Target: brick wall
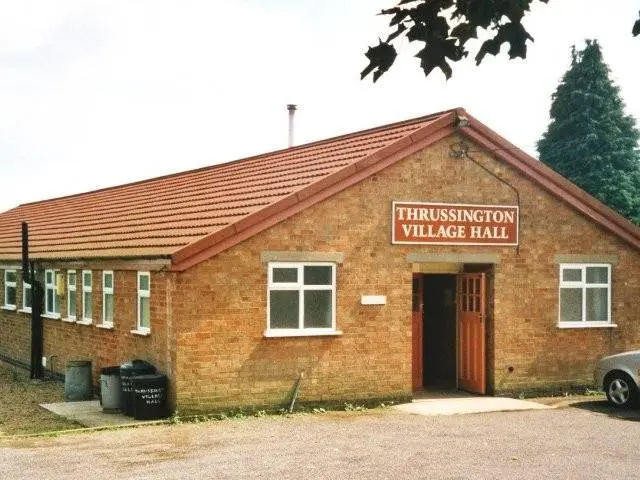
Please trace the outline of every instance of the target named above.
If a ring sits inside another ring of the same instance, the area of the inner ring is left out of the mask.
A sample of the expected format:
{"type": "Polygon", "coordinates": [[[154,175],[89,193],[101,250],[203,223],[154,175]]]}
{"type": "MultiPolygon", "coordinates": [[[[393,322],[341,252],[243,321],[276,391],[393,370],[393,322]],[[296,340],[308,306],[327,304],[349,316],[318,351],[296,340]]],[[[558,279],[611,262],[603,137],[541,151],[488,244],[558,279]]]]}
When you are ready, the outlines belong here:
{"type": "MultiPolygon", "coordinates": [[[[164,272],[151,272],[151,334],[147,337],[130,333],[136,328],[137,316],[137,272],[128,270],[114,270],[114,323],[111,329],[100,328],[102,321],[102,270],[92,270],[92,324],[86,325],[62,321],[68,317],[67,307],[70,291],[66,288],[67,270],[61,269],[65,282],[65,293],[61,296],[60,305],[61,319],[43,318],[43,354],[49,361],[48,367],[59,373],[64,373],[68,360],[92,360],[94,385],[99,383],[100,368],[116,365],[133,358],[144,359],[154,364],[162,372],[172,376],[172,364],[168,331],[170,327],[167,320],[167,287],[171,274],[164,272]]],[[[0,311],[0,354],[28,363],[30,358],[30,314],[0,311]]],[[[76,291],[77,319],[82,320],[82,268],[77,268],[77,287],[76,291]]],[[[18,298],[21,307],[22,292],[19,278],[18,298]]],[[[173,400],[173,387],[169,392],[173,400]]]]}
{"type": "MultiPolygon", "coordinates": [[[[26,364],[30,363],[31,319],[30,314],[4,310],[0,308],[0,355],[26,364]]],[[[22,286],[20,273],[18,270],[18,278],[16,283],[17,289],[17,309],[22,308],[22,286]]],[[[4,270],[0,270],[0,307],[5,305],[4,270]]]]}
{"type": "MultiPolygon", "coordinates": [[[[62,372],[68,360],[93,359],[94,379],[99,379],[99,368],[116,365],[132,358],[144,359],[154,364],[162,371],[167,371],[168,361],[166,354],[166,273],[152,274],[151,312],[151,335],[141,336],[130,333],[136,328],[137,314],[137,273],[133,271],[114,271],[114,329],[99,328],[102,314],[102,271],[96,270],[93,274],[92,300],[93,306],[93,323],[89,325],[63,322],[62,320],[44,319],[44,356],[56,355],[56,368],[62,372]]],[[[77,269],[78,288],[76,292],[79,320],[82,314],[82,287],[81,270],[77,269]]],[[[67,290],[62,298],[61,313],[63,318],[67,316],[67,290]]]]}
{"type": "Polygon", "coordinates": [[[390,245],[391,202],[395,200],[493,204],[516,204],[514,191],[470,161],[448,157],[450,137],[177,276],[172,309],[177,335],[176,381],[179,409],[204,409],[236,405],[272,404],[287,401],[299,372],[307,374],[300,391],[300,400],[335,400],[411,394],[411,289],[412,267],[406,260],[408,252],[449,253],[498,253],[502,259],[491,271],[493,303],[489,327],[489,386],[496,391],[590,383],[595,360],[603,354],[640,346],[640,328],[635,306],[639,295],[640,255],[507,167],[480,153],[471,153],[478,161],[519,189],[521,198],[520,253],[513,247],[390,245]],[[344,263],[337,266],[337,325],[343,336],[330,337],[265,338],[267,269],[260,259],[261,252],[268,250],[344,252],[344,263]],[[620,262],[613,268],[613,318],[619,328],[562,330],[557,327],[558,291],[558,265],[554,263],[554,254],[616,254],[620,262]],[[360,294],[387,295],[386,306],[360,306],[360,294]]]}

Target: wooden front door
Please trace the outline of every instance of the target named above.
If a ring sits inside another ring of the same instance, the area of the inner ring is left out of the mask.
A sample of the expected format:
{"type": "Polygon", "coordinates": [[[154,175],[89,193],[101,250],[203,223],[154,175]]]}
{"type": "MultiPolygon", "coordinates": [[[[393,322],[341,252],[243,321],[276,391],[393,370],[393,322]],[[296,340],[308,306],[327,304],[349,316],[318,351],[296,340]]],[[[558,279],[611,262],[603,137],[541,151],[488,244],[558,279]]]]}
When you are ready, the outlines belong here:
{"type": "Polygon", "coordinates": [[[422,275],[414,275],[413,280],[412,294],[413,298],[412,303],[412,387],[414,391],[423,389],[423,322],[424,302],[423,297],[424,279],[422,275]]]}
{"type": "Polygon", "coordinates": [[[486,393],[485,338],[486,299],[486,281],[484,273],[467,273],[457,275],[457,306],[458,328],[458,386],[462,389],[474,393],[482,394],[486,393]]]}

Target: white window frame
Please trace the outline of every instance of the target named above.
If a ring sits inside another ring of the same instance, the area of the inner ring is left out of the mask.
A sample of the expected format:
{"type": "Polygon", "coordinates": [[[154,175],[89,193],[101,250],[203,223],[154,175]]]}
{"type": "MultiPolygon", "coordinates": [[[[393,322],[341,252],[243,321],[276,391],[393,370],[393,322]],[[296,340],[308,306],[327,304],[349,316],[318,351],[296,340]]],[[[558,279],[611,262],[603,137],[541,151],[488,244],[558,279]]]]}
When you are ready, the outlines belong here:
{"type": "Polygon", "coordinates": [[[268,267],[267,306],[267,328],[264,335],[270,337],[305,336],[336,335],[340,335],[343,333],[336,329],[336,264],[332,262],[269,262],[268,267]],[[299,292],[298,328],[294,329],[282,328],[271,328],[271,317],[270,292],[273,290],[291,290],[299,292]],[[304,328],[304,291],[320,290],[330,291],[332,295],[332,311],[331,326],[324,328],[304,328]],[[304,266],[322,266],[331,267],[332,285],[304,285],[304,266]],[[288,283],[281,282],[273,283],[273,270],[278,268],[297,269],[297,281],[288,283]]]}
{"type": "Polygon", "coordinates": [[[148,334],[152,328],[150,328],[151,322],[151,313],[149,320],[149,327],[141,326],[140,321],[141,312],[140,303],[141,298],[150,298],[151,286],[151,275],[149,271],[138,271],[137,274],[137,315],[136,330],[133,331],[133,333],[144,333],[148,334]],[[140,287],[140,278],[143,276],[148,276],[148,290],[142,290],[140,287]]]}
{"type": "MultiPolygon", "coordinates": [[[[31,284],[23,281],[22,298],[22,310],[20,311],[27,313],[31,313],[32,309],[32,307],[26,305],[26,300],[27,296],[26,294],[27,290],[32,293],[32,288],[31,284]]],[[[31,294],[31,302],[33,302],[33,297],[31,294]]]]}
{"type": "Polygon", "coordinates": [[[113,271],[103,271],[102,274],[102,325],[104,326],[113,327],[113,318],[115,313],[114,294],[115,277],[113,271]],[[106,321],[106,302],[105,300],[107,295],[112,295],[112,304],[113,308],[112,317],[112,321],[106,321]],[[111,287],[106,287],[105,279],[108,275],[111,276],[111,287]]]}
{"type": "Polygon", "coordinates": [[[57,298],[58,296],[56,295],[57,285],[56,281],[58,272],[54,269],[45,269],[45,303],[44,308],[45,312],[43,316],[56,319],[60,318],[60,313],[55,311],[57,306],[58,309],[60,308],[57,298]],[[53,311],[48,311],[48,303],[49,295],[53,295],[53,311]],[[52,283],[47,283],[47,278],[49,272],[52,278],[52,283]]]}
{"type": "Polygon", "coordinates": [[[93,319],[93,309],[90,317],[87,317],[86,312],[86,301],[85,294],[88,293],[90,294],[91,307],[93,307],[93,297],[92,293],[93,277],[91,270],[83,270],[81,279],[82,285],[82,323],[91,324],[93,319]],[[88,286],[85,285],[85,275],[88,275],[90,279],[90,285],[88,286]]]}
{"type": "Polygon", "coordinates": [[[611,318],[611,295],[612,289],[611,264],[589,263],[561,263],[559,267],[558,311],[558,326],[561,328],[582,328],[605,327],[616,327],[611,318]],[[582,289],[582,319],[579,321],[561,321],[561,292],[563,288],[582,289]],[[586,317],[587,313],[586,302],[586,291],[590,288],[607,288],[607,321],[589,321],[586,317]],[[587,267],[607,268],[607,283],[587,283],[587,267]],[[581,281],[567,281],[563,280],[565,270],[581,270],[581,281]]]}
{"type": "Polygon", "coordinates": [[[67,318],[70,320],[76,320],[77,316],[77,293],[76,295],[77,289],[77,275],[76,270],[68,270],[67,273],[67,318]],[[76,296],[76,305],[75,311],[73,315],[71,313],[71,297],[72,295],[76,296]],[[71,274],[75,275],[76,282],[73,284],[71,283],[70,278],[71,274]]]}
{"type": "Polygon", "coordinates": [[[16,298],[15,303],[17,303],[17,270],[13,269],[5,269],[3,277],[4,283],[4,308],[8,310],[15,310],[17,307],[17,305],[8,303],[8,289],[12,287],[15,291],[15,296],[16,298]],[[7,279],[9,273],[13,273],[15,280],[11,282],[7,279]]]}

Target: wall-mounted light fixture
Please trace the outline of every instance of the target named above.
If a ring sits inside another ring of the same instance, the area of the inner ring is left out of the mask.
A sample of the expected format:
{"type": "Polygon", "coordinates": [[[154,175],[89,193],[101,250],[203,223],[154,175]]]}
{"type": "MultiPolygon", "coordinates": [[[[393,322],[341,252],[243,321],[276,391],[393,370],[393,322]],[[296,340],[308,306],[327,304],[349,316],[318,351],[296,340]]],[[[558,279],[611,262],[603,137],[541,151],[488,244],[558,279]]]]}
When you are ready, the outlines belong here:
{"type": "Polygon", "coordinates": [[[468,117],[462,115],[458,115],[456,125],[459,128],[463,128],[468,126],[469,125],[469,121],[468,117]]]}

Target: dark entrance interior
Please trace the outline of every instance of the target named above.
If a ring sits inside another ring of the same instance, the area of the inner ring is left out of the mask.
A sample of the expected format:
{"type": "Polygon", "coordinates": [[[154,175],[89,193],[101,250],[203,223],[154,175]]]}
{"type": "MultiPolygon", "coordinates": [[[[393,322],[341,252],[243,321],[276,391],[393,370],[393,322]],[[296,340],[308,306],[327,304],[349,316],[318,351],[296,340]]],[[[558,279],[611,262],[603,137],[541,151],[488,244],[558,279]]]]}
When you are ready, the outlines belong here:
{"type": "Polygon", "coordinates": [[[423,293],[424,311],[423,322],[423,385],[427,388],[456,388],[457,381],[456,356],[456,275],[448,274],[427,274],[422,277],[424,282],[423,293]]]}

